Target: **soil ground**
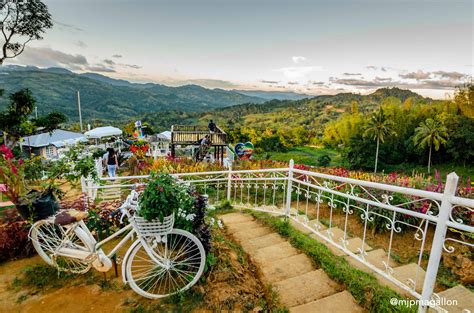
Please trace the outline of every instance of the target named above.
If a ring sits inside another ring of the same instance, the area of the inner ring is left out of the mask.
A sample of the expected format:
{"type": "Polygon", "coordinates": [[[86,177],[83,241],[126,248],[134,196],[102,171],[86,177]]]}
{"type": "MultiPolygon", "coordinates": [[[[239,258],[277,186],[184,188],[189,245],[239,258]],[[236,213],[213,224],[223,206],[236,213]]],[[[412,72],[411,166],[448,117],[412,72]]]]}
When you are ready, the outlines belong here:
{"type": "MultiPolygon", "coordinates": [[[[84,275],[59,276],[55,270],[47,266],[38,256],[4,263],[0,265],[0,312],[90,312],[96,310],[102,312],[132,312],[205,311],[235,310],[262,311],[272,310],[279,307],[277,298],[271,290],[263,284],[256,266],[251,262],[247,254],[222,230],[215,228],[213,232],[212,266],[203,276],[199,283],[183,294],[161,300],[149,300],[142,297],[123,285],[121,277],[115,277],[113,269],[104,275],[93,270],[84,275]],[[32,273],[38,272],[38,276],[25,276],[28,270],[32,273]],[[45,286],[40,285],[46,282],[45,286]]],[[[126,247],[120,250],[118,255],[123,255],[126,247]]],[[[118,271],[120,276],[120,265],[118,271]]]]}

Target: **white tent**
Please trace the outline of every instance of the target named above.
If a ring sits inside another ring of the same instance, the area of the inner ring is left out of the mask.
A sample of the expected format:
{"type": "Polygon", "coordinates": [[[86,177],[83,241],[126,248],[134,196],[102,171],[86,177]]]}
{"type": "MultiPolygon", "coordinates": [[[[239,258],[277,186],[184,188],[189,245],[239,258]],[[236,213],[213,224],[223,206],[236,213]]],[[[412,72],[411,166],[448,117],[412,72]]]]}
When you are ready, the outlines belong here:
{"type": "Polygon", "coordinates": [[[118,136],[122,135],[122,131],[120,129],[110,126],[104,126],[106,127],[101,127],[95,128],[89,131],[85,132],[85,136],[89,139],[100,139],[104,137],[117,136],[118,136]]]}

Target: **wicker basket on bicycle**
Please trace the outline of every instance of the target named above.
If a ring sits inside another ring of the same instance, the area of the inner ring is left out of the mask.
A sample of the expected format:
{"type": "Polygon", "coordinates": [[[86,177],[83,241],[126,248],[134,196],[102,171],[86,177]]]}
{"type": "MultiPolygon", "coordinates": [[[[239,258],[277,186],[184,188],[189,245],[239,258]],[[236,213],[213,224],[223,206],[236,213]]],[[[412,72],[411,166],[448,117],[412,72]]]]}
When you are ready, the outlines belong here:
{"type": "Polygon", "coordinates": [[[138,216],[134,216],[132,220],[136,227],[136,229],[140,236],[146,239],[159,237],[168,234],[172,231],[174,224],[174,214],[164,217],[163,222],[157,220],[149,221],[142,217],[138,216]]]}

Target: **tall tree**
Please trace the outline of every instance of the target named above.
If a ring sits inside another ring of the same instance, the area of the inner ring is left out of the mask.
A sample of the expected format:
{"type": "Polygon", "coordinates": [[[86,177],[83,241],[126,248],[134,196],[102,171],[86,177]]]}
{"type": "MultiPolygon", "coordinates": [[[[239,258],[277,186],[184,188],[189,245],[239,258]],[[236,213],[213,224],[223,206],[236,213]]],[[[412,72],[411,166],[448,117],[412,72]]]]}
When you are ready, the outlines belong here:
{"type": "Polygon", "coordinates": [[[53,26],[52,19],[47,7],[41,0],[0,0],[0,27],[3,37],[0,43],[2,50],[0,57],[0,65],[2,65],[5,59],[14,58],[22,53],[29,42],[35,40],[41,40],[44,32],[53,26]]]}
{"type": "Polygon", "coordinates": [[[439,150],[440,146],[446,144],[447,140],[447,135],[448,131],[446,127],[440,121],[429,118],[425,122],[421,122],[419,126],[415,130],[415,134],[413,138],[415,145],[422,149],[429,147],[428,168],[428,173],[430,173],[431,162],[432,148],[434,147],[435,151],[439,150]]]}
{"type": "Polygon", "coordinates": [[[380,108],[379,111],[373,113],[368,123],[363,136],[370,137],[377,142],[376,149],[376,155],[375,160],[374,173],[378,172],[377,171],[378,159],[380,142],[383,143],[386,137],[392,135],[396,135],[392,128],[394,123],[387,119],[382,108],[380,108]]]}
{"type": "Polygon", "coordinates": [[[5,144],[11,148],[15,146],[15,145],[21,137],[34,133],[38,127],[42,127],[44,132],[50,132],[57,128],[61,124],[67,121],[67,118],[62,113],[56,112],[49,113],[48,115],[31,120],[28,118],[34,110],[36,104],[36,100],[28,89],[23,89],[15,93],[14,93],[9,96],[10,103],[8,108],[6,111],[0,112],[0,129],[4,134],[5,144]]]}
{"type": "Polygon", "coordinates": [[[470,118],[474,118],[474,85],[471,80],[471,82],[457,88],[454,97],[454,103],[458,106],[462,113],[464,115],[470,118]]]}

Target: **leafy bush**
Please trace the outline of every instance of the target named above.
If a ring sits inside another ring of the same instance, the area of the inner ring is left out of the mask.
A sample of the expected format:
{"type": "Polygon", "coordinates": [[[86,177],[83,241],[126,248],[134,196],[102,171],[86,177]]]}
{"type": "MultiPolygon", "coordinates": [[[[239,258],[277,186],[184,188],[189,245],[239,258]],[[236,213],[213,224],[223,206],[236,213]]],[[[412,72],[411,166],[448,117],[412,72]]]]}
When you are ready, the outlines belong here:
{"type": "Polygon", "coordinates": [[[35,254],[34,248],[31,242],[28,237],[29,228],[27,222],[10,222],[0,227],[0,262],[8,261],[8,260],[27,257],[35,254]]]}
{"type": "Polygon", "coordinates": [[[331,162],[331,158],[326,154],[324,154],[320,156],[317,161],[319,166],[323,166],[324,167],[329,166],[330,162],[331,162]]]}
{"type": "Polygon", "coordinates": [[[164,217],[175,214],[175,224],[190,230],[192,217],[191,212],[194,204],[194,199],[190,192],[189,188],[185,185],[178,182],[171,176],[167,174],[155,174],[153,173],[150,180],[140,197],[139,202],[139,215],[150,221],[158,219],[158,220],[163,221],[164,217]]]}

